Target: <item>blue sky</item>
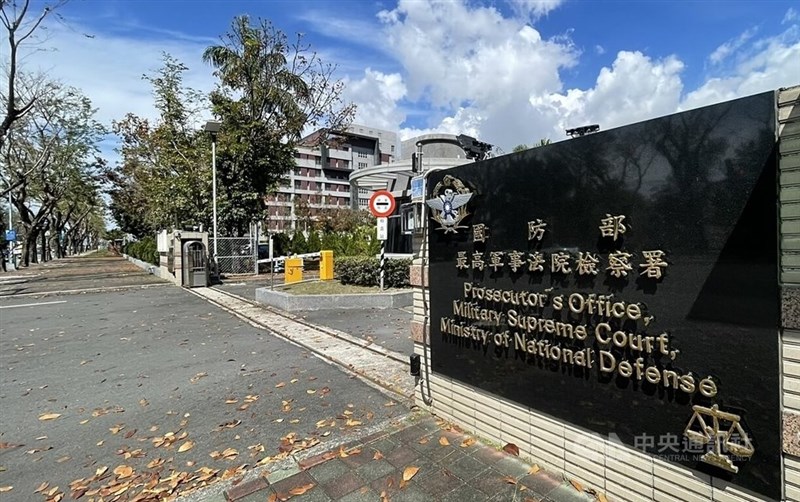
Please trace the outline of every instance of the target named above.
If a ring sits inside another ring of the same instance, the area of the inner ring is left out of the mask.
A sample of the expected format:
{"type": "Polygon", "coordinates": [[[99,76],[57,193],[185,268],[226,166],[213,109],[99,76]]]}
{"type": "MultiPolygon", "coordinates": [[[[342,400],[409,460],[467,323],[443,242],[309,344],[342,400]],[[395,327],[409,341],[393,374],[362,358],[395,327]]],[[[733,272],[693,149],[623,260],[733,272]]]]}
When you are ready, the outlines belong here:
{"type": "Polygon", "coordinates": [[[139,76],[159,66],[159,52],[168,51],[190,67],[187,84],[206,91],[215,86],[211,70],[199,60],[203,49],[224,34],[236,14],[267,18],[287,33],[301,32],[326,61],[339,65],[338,76],[347,82],[347,98],[358,104],[357,122],[399,132],[403,138],[434,131],[472,134],[509,152],[515,144],[565,139],[564,128],[597,122],[605,129],[800,82],[800,7],[797,2],[779,0],[735,1],[470,0],[346,1],[73,0],[60,10],[66,22],[48,24],[50,37],[41,44],[55,50],[33,52],[23,63],[28,70],[39,68],[83,90],[99,108],[98,117],[107,123],[130,112],[153,117],[149,86],[139,76]]]}

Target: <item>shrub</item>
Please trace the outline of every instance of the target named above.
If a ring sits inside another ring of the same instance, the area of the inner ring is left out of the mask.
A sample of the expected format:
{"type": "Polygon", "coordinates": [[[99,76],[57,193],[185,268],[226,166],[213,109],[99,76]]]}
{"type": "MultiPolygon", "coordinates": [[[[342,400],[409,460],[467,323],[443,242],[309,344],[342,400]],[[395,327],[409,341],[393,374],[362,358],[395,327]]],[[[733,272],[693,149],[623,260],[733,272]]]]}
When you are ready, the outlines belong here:
{"type": "Polygon", "coordinates": [[[312,230],[309,235],[307,242],[306,249],[307,247],[307,252],[312,253],[321,251],[321,241],[318,233],[316,230],[312,230]]]}
{"type": "Polygon", "coordinates": [[[307,241],[302,231],[296,231],[293,236],[290,243],[290,252],[293,254],[302,254],[307,253],[307,241]]]}
{"type": "Polygon", "coordinates": [[[158,254],[156,241],[154,237],[146,237],[134,242],[126,244],[124,252],[129,255],[140,260],[156,265],[159,265],[159,254],[158,254]]]}
{"type": "MultiPolygon", "coordinates": [[[[334,259],[334,272],[342,284],[350,284],[362,286],[378,286],[380,281],[380,262],[378,258],[357,256],[359,257],[343,257],[334,259]]],[[[411,259],[387,259],[385,263],[384,286],[388,288],[401,288],[409,286],[409,268],[411,264],[411,259]]]]}

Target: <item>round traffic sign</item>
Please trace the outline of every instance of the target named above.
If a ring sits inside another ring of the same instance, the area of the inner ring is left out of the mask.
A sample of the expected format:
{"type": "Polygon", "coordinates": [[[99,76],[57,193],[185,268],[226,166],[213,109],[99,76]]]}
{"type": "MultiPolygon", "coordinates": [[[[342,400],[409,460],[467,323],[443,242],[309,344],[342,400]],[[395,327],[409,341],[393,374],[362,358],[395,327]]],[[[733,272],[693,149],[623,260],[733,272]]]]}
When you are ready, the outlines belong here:
{"type": "Polygon", "coordinates": [[[373,193],[369,201],[369,208],[372,214],[376,217],[388,217],[393,213],[396,207],[396,203],[393,195],[388,190],[380,190],[373,193]]]}

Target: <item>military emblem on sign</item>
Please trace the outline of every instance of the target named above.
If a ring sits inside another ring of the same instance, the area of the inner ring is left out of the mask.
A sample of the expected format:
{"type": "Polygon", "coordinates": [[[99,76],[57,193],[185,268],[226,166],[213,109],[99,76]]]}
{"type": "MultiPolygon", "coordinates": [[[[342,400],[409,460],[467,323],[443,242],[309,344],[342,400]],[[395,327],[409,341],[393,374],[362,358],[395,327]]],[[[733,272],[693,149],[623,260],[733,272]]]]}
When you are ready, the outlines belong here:
{"type": "Polygon", "coordinates": [[[460,180],[450,175],[446,175],[442,181],[436,184],[432,193],[435,197],[426,201],[427,205],[432,209],[432,218],[442,226],[438,229],[448,233],[457,233],[458,229],[468,228],[459,224],[465,217],[469,215],[466,205],[470,200],[473,194],[464,185],[460,180]]]}

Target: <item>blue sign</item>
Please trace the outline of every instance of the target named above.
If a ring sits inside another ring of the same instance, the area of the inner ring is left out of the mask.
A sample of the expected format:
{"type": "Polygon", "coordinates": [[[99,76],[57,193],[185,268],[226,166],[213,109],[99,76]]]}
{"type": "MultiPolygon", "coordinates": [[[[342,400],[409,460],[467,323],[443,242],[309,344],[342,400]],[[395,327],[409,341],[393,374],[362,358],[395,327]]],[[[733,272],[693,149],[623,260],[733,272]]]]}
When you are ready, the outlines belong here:
{"type": "Polygon", "coordinates": [[[424,183],[424,176],[418,176],[411,179],[411,198],[412,202],[416,202],[424,200],[424,190],[425,192],[424,183]]]}
{"type": "Polygon", "coordinates": [[[5,239],[8,241],[16,241],[16,231],[14,230],[6,230],[5,233],[5,239]]]}

